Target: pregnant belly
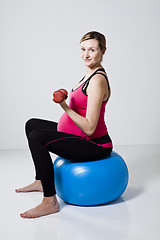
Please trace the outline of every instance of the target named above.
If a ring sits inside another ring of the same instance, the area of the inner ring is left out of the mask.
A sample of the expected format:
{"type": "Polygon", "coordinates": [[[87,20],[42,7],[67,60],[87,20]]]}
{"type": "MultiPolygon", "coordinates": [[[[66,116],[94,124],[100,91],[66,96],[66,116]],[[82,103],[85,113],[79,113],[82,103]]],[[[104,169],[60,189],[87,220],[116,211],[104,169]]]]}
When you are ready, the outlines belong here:
{"type": "Polygon", "coordinates": [[[57,129],[59,132],[63,132],[76,135],[87,138],[88,139],[89,137],[76,125],[68,115],[67,113],[64,113],[61,117],[58,123],[57,129]]]}

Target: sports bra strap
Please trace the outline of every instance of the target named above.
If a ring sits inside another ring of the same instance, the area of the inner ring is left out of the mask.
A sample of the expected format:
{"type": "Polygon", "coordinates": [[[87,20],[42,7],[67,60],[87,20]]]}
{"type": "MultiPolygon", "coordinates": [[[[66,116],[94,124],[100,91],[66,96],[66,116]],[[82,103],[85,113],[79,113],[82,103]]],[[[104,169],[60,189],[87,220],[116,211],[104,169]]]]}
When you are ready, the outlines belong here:
{"type": "Polygon", "coordinates": [[[104,71],[105,73],[105,69],[104,68],[101,68],[97,69],[94,73],[98,71],[104,71]]]}
{"type": "Polygon", "coordinates": [[[101,74],[105,76],[106,77],[103,73],[98,72],[98,71],[102,71],[106,73],[104,69],[103,68],[99,68],[101,69],[98,69],[92,74],[91,75],[86,81],[88,83],[91,78],[95,75],[97,74],[101,74]]]}
{"type": "MultiPolygon", "coordinates": [[[[87,95],[86,92],[86,90],[89,84],[90,80],[93,76],[97,74],[101,74],[102,75],[106,78],[109,92],[110,92],[110,88],[108,80],[108,77],[103,73],[97,71],[102,71],[106,73],[104,69],[102,67],[101,69],[97,69],[86,81],[83,87],[82,88],[82,92],[86,95],[87,95]]],[[[110,96],[108,96],[108,99],[105,101],[109,101],[108,100],[110,96]]]]}
{"type": "Polygon", "coordinates": [[[93,71],[93,75],[92,73],[91,75],[88,79],[92,78],[92,76],[94,76],[98,71],[102,71],[105,72],[104,68],[101,68],[97,69],[94,73],[93,71]]]}
{"type": "MultiPolygon", "coordinates": [[[[97,69],[94,73],[93,71],[93,75],[92,73],[90,76],[86,81],[86,82],[92,78],[98,71],[104,71],[104,72],[106,71],[102,68],[99,68],[101,69],[97,69]]],[[[84,76],[79,82],[80,84],[81,80],[82,82],[85,77],[86,76],[84,76]]]]}

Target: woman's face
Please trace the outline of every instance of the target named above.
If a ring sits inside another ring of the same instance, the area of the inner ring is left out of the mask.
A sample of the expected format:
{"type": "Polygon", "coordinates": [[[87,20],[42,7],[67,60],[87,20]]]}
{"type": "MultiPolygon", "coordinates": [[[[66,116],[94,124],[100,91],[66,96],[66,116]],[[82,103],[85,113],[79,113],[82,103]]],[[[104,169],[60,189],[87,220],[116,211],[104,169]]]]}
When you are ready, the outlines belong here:
{"type": "Polygon", "coordinates": [[[100,49],[98,40],[94,39],[84,40],[80,45],[81,47],[81,55],[82,59],[87,67],[94,68],[94,66],[98,66],[101,63],[102,57],[104,53],[105,52],[100,49]]]}

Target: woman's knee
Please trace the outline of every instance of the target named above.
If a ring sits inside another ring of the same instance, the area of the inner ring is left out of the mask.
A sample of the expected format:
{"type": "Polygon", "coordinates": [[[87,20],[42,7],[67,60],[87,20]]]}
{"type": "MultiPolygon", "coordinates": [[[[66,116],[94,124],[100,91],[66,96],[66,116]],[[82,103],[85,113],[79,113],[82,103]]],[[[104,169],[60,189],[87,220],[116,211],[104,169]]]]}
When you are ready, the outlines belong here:
{"type": "Polygon", "coordinates": [[[25,128],[26,130],[30,129],[35,125],[36,119],[34,118],[32,118],[28,120],[25,124],[25,128]]]}
{"type": "Polygon", "coordinates": [[[29,142],[32,143],[40,143],[43,137],[43,135],[42,130],[34,129],[36,130],[33,130],[29,133],[28,138],[29,142]]]}
{"type": "Polygon", "coordinates": [[[36,126],[36,119],[34,118],[32,118],[28,120],[25,124],[25,130],[27,137],[28,137],[31,132],[32,131],[33,131],[36,126]]]}

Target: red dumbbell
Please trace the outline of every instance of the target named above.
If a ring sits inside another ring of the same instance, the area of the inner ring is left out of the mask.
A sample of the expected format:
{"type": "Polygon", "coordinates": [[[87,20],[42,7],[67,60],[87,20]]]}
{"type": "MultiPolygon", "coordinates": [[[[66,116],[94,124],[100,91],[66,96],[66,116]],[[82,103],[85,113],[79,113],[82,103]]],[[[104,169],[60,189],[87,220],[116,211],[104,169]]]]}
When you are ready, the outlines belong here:
{"type": "Polygon", "coordinates": [[[53,101],[57,103],[60,103],[66,99],[67,99],[68,95],[68,92],[64,89],[60,89],[56,91],[53,93],[53,101]]]}
{"type": "Polygon", "coordinates": [[[60,89],[57,91],[62,91],[65,95],[65,99],[69,98],[68,97],[68,92],[64,89],[60,89]]]}

